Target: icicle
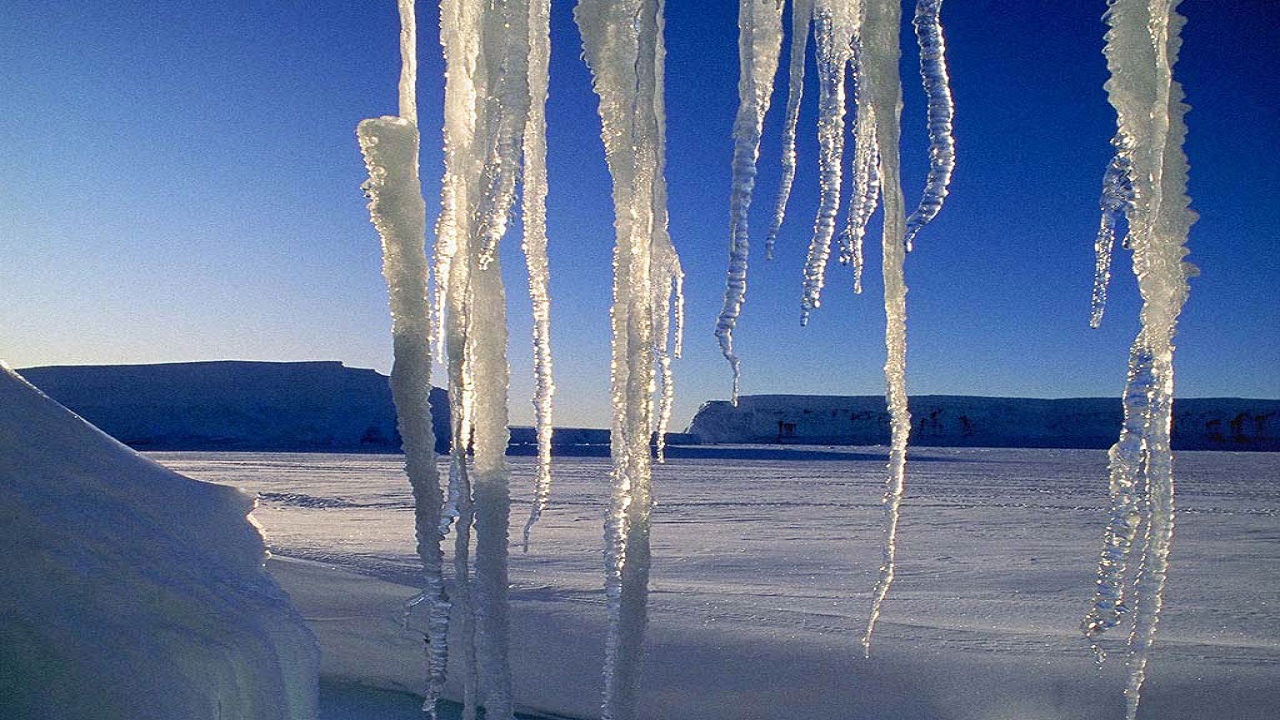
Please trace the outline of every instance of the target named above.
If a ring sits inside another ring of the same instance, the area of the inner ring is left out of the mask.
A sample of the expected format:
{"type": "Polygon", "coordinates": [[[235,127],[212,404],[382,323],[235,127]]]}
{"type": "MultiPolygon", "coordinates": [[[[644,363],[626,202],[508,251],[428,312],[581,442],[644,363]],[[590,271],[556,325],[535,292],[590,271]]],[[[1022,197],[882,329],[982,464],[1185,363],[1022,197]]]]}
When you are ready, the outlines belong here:
{"type": "Polygon", "coordinates": [[[809,312],[819,306],[840,200],[844,146],[845,82],[846,70],[852,54],[851,40],[858,31],[858,4],[820,0],[815,7],[814,30],[819,80],[819,126],[820,202],[804,272],[801,324],[807,324],[809,312]]]}
{"type": "MultiPolygon", "coordinates": [[[[1083,621],[1084,633],[1094,642],[1127,611],[1134,617],[1129,639],[1129,679],[1125,690],[1127,719],[1135,719],[1159,618],[1174,524],[1172,456],[1169,444],[1173,391],[1172,340],[1194,268],[1184,261],[1186,239],[1194,217],[1186,194],[1187,162],[1181,148],[1185,137],[1183,93],[1171,75],[1180,47],[1180,32],[1185,20],[1175,12],[1176,0],[1112,0],[1107,13],[1106,56],[1111,76],[1106,85],[1109,100],[1117,112],[1117,157],[1108,171],[1099,254],[1115,224],[1104,215],[1112,208],[1123,208],[1128,222],[1134,269],[1143,301],[1140,330],[1131,350],[1129,378],[1124,399],[1125,425],[1111,453],[1112,509],[1104,540],[1093,607],[1083,621]],[[1139,526],[1146,526],[1141,541],[1142,561],[1128,593],[1124,585],[1127,562],[1139,526]],[[1146,517],[1135,514],[1145,507],[1146,517]]],[[[1100,306],[1095,304],[1095,319],[1100,319],[1100,306]]],[[[1106,274],[1101,256],[1099,276],[1106,274]]]]}
{"type": "Polygon", "coordinates": [[[574,12],[597,94],[607,161],[612,178],[615,209],[614,300],[612,308],[611,439],[613,491],[605,525],[605,590],[609,621],[605,657],[605,694],[601,716],[607,720],[630,720],[635,717],[646,613],[649,560],[649,519],[652,506],[650,436],[653,429],[656,337],[655,282],[670,288],[670,276],[654,277],[663,253],[667,252],[665,190],[661,169],[665,150],[662,79],[665,50],[662,40],[662,2],[658,0],[580,0],[574,12]]]}
{"type": "Polygon", "coordinates": [[[877,143],[880,153],[880,171],[884,209],[882,245],[887,355],[885,366],[888,405],[891,417],[891,439],[884,505],[885,514],[882,564],[863,641],[864,652],[869,655],[871,640],[883,601],[894,579],[896,552],[896,536],[900,506],[904,491],[907,442],[910,426],[905,378],[906,352],[906,286],[904,272],[905,246],[901,241],[905,233],[905,210],[899,170],[899,134],[902,92],[898,68],[901,7],[897,0],[867,0],[862,31],[867,96],[875,119],[877,143]]]}
{"type": "Polygon", "coordinates": [[[737,401],[740,372],[738,358],[734,351],[732,334],[745,299],[749,241],[749,212],[757,172],[756,165],[763,122],[769,106],[780,52],[782,32],[781,21],[782,4],[774,0],[739,0],[739,105],[733,131],[734,143],[730,200],[730,256],[723,306],[717,322],[716,333],[723,355],[730,364],[733,375],[733,403],[737,401]]]}
{"type": "MultiPolygon", "coordinates": [[[[1101,217],[1099,229],[1095,242],[1096,263],[1091,308],[1090,327],[1097,329],[1100,325],[1105,309],[1115,237],[1117,229],[1133,202],[1132,159],[1132,149],[1128,147],[1125,138],[1119,135],[1112,141],[1117,150],[1104,175],[1102,195],[1100,201],[1101,217]]],[[[1128,248],[1127,238],[1123,244],[1128,248]]]]}
{"type": "Polygon", "coordinates": [[[414,496],[417,549],[424,570],[424,588],[416,603],[426,601],[428,608],[427,682],[423,711],[434,720],[436,702],[444,685],[447,655],[447,638],[450,604],[443,585],[440,522],[442,497],[435,457],[429,398],[430,389],[432,316],[429,298],[427,263],[424,248],[426,219],[418,172],[419,138],[416,122],[416,22],[412,0],[398,2],[401,22],[400,43],[402,66],[399,87],[399,116],[362,120],[356,132],[370,176],[364,187],[369,199],[370,216],[382,239],[383,271],[388,287],[392,319],[394,357],[391,384],[406,460],[406,471],[414,496]]]}
{"type": "Polygon", "coordinates": [[[852,68],[857,115],[854,134],[855,144],[853,167],[853,191],[845,229],[841,236],[842,253],[841,262],[852,265],[853,275],[853,292],[859,295],[862,291],[862,276],[864,265],[863,242],[868,223],[879,200],[880,187],[878,170],[879,154],[876,144],[875,118],[869,102],[864,99],[861,40],[860,33],[855,39],[852,68]]]}
{"type": "Polygon", "coordinates": [[[495,0],[482,14],[482,41],[488,79],[488,89],[483,110],[489,130],[481,182],[482,195],[476,208],[475,231],[481,240],[478,268],[485,270],[495,258],[499,242],[506,232],[515,195],[516,180],[520,170],[521,142],[529,112],[530,96],[528,65],[530,40],[528,32],[529,15],[528,0],[495,0]]]}
{"type": "Polygon", "coordinates": [[[683,273],[678,258],[669,242],[661,250],[655,249],[653,276],[654,303],[652,312],[655,319],[655,341],[654,352],[657,363],[660,389],[655,433],[656,443],[656,458],[659,463],[665,463],[666,436],[674,404],[674,377],[672,369],[672,356],[679,357],[682,327],[683,303],[682,289],[683,273]]]}
{"type": "Polygon", "coordinates": [[[438,285],[442,283],[451,397],[455,412],[453,467],[457,521],[455,564],[460,589],[464,661],[464,716],[473,717],[478,703],[484,705],[486,717],[502,720],[513,716],[508,658],[507,559],[509,536],[509,473],[504,457],[508,441],[505,297],[495,248],[507,228],[520,160],[520,143],[529,119],[530,91],[528,72],[530,36],[528,0],[514,0],[487,5],[456,0],[443,0],[441,8],[441,38],[447,65],[445,111],[445,174],[436,266],[438,285]],[[468,568],[473,517],[475,530],[474,580],[468,568]]]}
{"type": "Polygon", "coordinates": [[[808,43],[810,25],[812,20],[814,0],[793,0],[792,5],[791,39],[789,61],[789,84],[785,123],[782,138],[782,162],[783,172],[772,221],[766,236],[766,259],[772,259],[777,236],[783,223],[796,171],[796,153],[795,144],[800,106],[802,100],[805,71],[806,50],[808,43]]]}
{"type": "Polygon", "coordinates": [[[534,407],[537,432],[537,462],[535,488],[529,517],[523,531],[523,550],[528,551],[531,530],[547,507],[551,486],[552,397],[554,393],[550,339],[549,268],[547,256],[546,209],[547,184],[546,169],[546,123],[545,108],[549,84],[550,30],[550,0],[529,0],[529,42],[530,52],[528,66],[530,103],[524,138],[523,216],[524,238],[523,247],[528,273],[533,319],[533,352],[535,379],[534,407]]]}
{"type": "Polygon", "coordinates": [[[945,57],[945,45],[940,18],[941,0],[918,0],[913,23],[920,50],[920,69],[927,101],[928,132],[930,141],[930,167],[923,196],[918,207],[908,218],[904,242],[908,253],[912,250],[915,237],[939,212],[948,193],[948,188],[955,162],[954,139],[952,135],[952,123],[954,111],[945,57]]]}

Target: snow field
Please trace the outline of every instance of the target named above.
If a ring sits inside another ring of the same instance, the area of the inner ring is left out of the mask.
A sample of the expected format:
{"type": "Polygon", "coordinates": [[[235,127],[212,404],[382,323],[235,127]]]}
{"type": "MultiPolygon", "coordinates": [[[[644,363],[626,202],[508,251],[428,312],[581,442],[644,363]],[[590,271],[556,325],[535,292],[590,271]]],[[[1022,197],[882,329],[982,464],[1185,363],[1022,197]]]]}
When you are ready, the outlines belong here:
{"type": "MultiPolygon", "coordinates": [[[[1092,589],[1099,525],[1107,511],[1106,454],[1102,451],[925,449],[912,453],[913,470],[900,530],[899,573],[882,615],[874,655],[863,661],[859,644],[879,557],[879,520],[885,456],[884,448],[806,449],[793,461],[718,459],[674,460],[654,468],[653,562],[646,655],[639,693],[642,718],[860,718],[928,720],[1123,717],[1126,674],[1121,651],[1098,670],[1078,626],[1092,589]]],[[[421,688],[421,636],[401,629],[402,606],[416,583],[411,504],[395,456],[172,453],[154,456],[187,474],[273,494],[255,511],[276,556],[270,569],[309,619],[324,648],[323,675],[395,689],[421,688]]],[[[1274,550],[1280,501],[1280,468],[1269,454],[1180,453],[1179,542],[1139,718],[1271,718],[1280,693],[1274,682],[1280,672],[1280,560],[1274,550]]],[[[511,554],[513,692],[516,708],[583,718],[598,717],[606,620],[598,535],[608,498],[608,459],[558,459],[557,487],[528,554],[511,554]]],[[[529,507],[533,459],[511,458],[517,518],[529,507]]],[[[458,679],[451,676],[445,695],[457,699],[458,679]]]]}

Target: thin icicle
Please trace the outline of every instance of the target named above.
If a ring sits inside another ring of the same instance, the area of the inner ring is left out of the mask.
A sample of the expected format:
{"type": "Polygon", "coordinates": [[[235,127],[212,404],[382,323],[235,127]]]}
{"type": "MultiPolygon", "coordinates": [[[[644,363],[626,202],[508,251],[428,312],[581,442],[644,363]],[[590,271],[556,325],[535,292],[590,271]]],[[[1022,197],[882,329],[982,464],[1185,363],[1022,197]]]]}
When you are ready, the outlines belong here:
{"type": "Polygon", "coordinates": [[[1186,236],[1195,217],[1186,194],[1187,162],[1181,148],[1185,137],[1183,92],[1171,73],[1180,48],[1180,32],[1185,20],[1175,12],[1176,0],[1113,0],[1108,9],[1105,53],[1111,75],[1106,85],[1109,100],[1117,112],[1117,159],[1108,170],[1108,189],[1104,190],[1104,210],[1121,207],[1128,222],[1134,269],[1142,299],[1141,328],[1131,350],[1129,378],[1125,396],[1125,426],[1111,454],[1112,514],[1104,538],[1094,603],[1082,626],[1096,647],[1099,635],[1118,624],[1126,609],[1134,619],[1127,643],[1129,678],[1125,690],[1127,719],[1136,718],[1160,614],[1174,524],[1174,483],[1169,442],[1173,396],[1173,334],[1189,290],[1187,280],[1196,270],[1184,261],[1186,236]],[[1126,567],[1138,526],[1146,527],[1140,542],[1142,559],[1130,588],[1125,588],[1126,567]]]}
{"type": "Polygon", "coordinates": [[[891,440],[886,486],[883,555],[879,578],[875,588],[866,631],[862,641],[865,653],[869,655],[871,640],[883,601],[894,579],[896,558],[896,538],[900,506],[904,491],[907,442],[911,423],[905,381],[906,359],[906,286],[904,273],[905,245],[900,241],[905,233],[905,214],[899,167],[899,142],[902,89],[898,70],[901,9],[898,0],[868,0],[862,31],[867,98],[871,104],[875,120],[884,208],[882,246],[887,356],[885,366],[888,406],[891,417],[891,440]]]}
{"type": "Polygon", "coordinates": [[[864,100],[861,39],[859,34],[855,39],[852,67],[857,115],[854,134],[855,146],[853,165],[853,190],[845,228],[841,238],[841,262],[852,265],[853,275],[853,290],[856,295],[862,293],[862,277],[864,266],[863,243],[868,223],[879,201],[880,188],[878,167],[879,153],[876,143],[875,117],[869,101],[864,100]]]}
{"type": "Polygon", "coordinates": [[[530,513],[523,530],[523,550],[528,551],[531,531],[547,506],[551,488],[552,399],[554,392],[550,335],[549,269],[547,255],[546,205],[547,187],[546,162],[546,122],[545,109],[548,92],[550,50],[550,0],[529,0],[529,58],[528,67],[530,103],[524,138],[523,211],[524,240],[523,249],[526,261],[533,320],[533,354],[535,378],[534,406],[537,431],[537,461],[535,487],[530,513]]]}
{"type": "Polygon", "coordinates": [[[922,199],[907,221],[904,243],[909,253],[913,248],[914,240],[923,227],[936,217],[948,193],[948,188],[955,164],[955,147],[952,129],[954,110],[945,56],[945,44],[940,17],[941,0],[918,0],[913,23],[920,51],[920,70],[927,102],[930,167],[922,199]]]}
{"type": "Polygon", "coordinates": [[[749,214],[757,171],[756,164],[764,118],[769,107],[780,53],[782,34],[782,4],[776,0],[739,0],[739,104],[733,131],[734,143],[730,200],[730,251],[723,306],[717,322],[716,333],[722,353],[731,366],[733,377],[732,400],[737,401],[740,373],[739,360],[733,349],[733,331],[745,299],[749,244],[749,214]]]}
{"type": "Polygon", "coordinates": [[[674,404],[674,376],[672,368],[672,356],[679,357],[682,319],[682,294],[683,272],[673,248],[668,244],[666,248],[655,252],[653,315],[656,321],[654,354],[658,364],[659,398],[655,432],[655,451],[657,463],[665,463],[666,437],[674,404]]]}
{"type": "MultiPolygon", "coordinates": [[[[1132,157],[1124,137],[1118,136],[1112,141],[1117,150],[1104,175],[1102,195],[1100,200],[1101,220],[1095,242],[1095,272],[1091,306],[1090,327],[1095,329],[1100,326],[1105,310],[1116,232],[1133,202],[1132,157]]],[[[1128,248],[1127,238],[1122,244],[1128,248]]]]}
{"type": "Polygon", "coordinates": [[[814,0],[792,0],[791,38],[789,61],[789,84],[785,123],[782,136],[782,153],[781,157],[783,172],[773,217],[767,233],[765,247],[766,259],[772,260],[777,237],[784,219],[795,176],[797,159],[795,144],[800,106],[802,101],[806,62],[806,52],[813,13],[814,0]]]}
{"type": "Polygon", "coordinates": [[[856,3],[819,0],[814,12],[814,30],[819,81],[819,127],[820,200],[804,271],[801,324],[807,324],[809,313],[818,307],[840,204],[845,124],[845,84],[846,70],[852,55],[852,39],[858,31],[858,8],[856,3]]]}

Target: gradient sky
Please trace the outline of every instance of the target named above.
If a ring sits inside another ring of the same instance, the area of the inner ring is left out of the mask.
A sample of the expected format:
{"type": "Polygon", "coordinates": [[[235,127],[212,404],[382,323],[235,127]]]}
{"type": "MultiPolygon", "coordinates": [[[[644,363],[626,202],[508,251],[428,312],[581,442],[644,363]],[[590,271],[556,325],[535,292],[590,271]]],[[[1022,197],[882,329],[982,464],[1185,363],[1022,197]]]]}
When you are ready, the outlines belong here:
{"type": "MultiPolygon", "coordinates": [[[[358,188],[366,176],[353,131],[360,118],[395,113],[398,20],[394,0],[78,2],[9,1],[0,20],[0,259],[0,358],[14,367],[54,364],[133,363],[226,359],[287,360],[334,359],[387,372],[391,359],[388,314],[377,239],[358,188]]],[[[1126,252],[1117,255],[1110,308],[1100,331],[1087,328],[1099,190],[1115,120],[1104,93],[1102,2],[950,0],[942,7],[956,107],[957,168],[947,205],[908,257],[909,392],[1051,397],[1120,395],[1139,304],[1126,252]]],[[[1202,218],[1192,229],[1190,259],[1201,268],[1180,325],[1176,369],[1178,396],[1280,397],[1280,260],[1276,260],[1280,164],[1280,4],[1271,0],[1186,0],[1183,56],[1174,71],[1188,92],[1192,203],[1202,218]]],[[[674,426],[684,426],[702,401],[728,395],[729,375],[712,333],[723,293],[732,123],[736,105],[736,1],[667,0],[670,228],[688,275],[686,358],[676,364],[679,399],[674,426]]],[[[558,424],[607,426],[612,209],[597,116],[569,2],[554,1],[549,143],[551,264],[558,424]]],[[[801,268],[816,205],[815,92],[810,85],[801,119],[800,172],[775,262],[753,250],[748,298],[737,334],[745,393],[880,394],[884,356],[878,232],[870,233],[865,294],[852,296],[846,270],[833,265],[822,307],[804,330],[798,326],[801,268]]],[[[431,224],[438,210],[442,76],[435,3],[419,2],[424,189],[431,224]]],[[[512,421],[529,423],[529,320],[517,235],[504,258],[512,313],[512,421]]],[[[903,167],[908,203],[918,198],[928,164],[913,35],[904,31],[903,167]]],[[[760,241],[776,191],[784,82],[767,120],[752,227],[760,241]]]]}

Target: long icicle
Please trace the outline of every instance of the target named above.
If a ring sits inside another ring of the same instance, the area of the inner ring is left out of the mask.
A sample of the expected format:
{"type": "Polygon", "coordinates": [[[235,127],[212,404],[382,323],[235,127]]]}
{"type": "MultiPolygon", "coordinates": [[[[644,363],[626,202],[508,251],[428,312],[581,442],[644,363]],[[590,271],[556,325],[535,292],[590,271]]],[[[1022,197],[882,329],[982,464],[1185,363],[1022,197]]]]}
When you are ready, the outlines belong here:
{"type": "Polygon", "coordinates": [[[904,243],[909,253],[913,248],[914,240],[923,227],[933,220],[941,209],[947,194],[955,163],[955,142],[952,133],[954,106],[950,89],[945,54],[945,45],[940,16],[942,0],[918,0],[913,23],[920,51],[920,70],[927,101],[927,108],[930,166],[922,199],[907,221],[904,243]]]}
{"type": "Polygon", "coordinates": [[[423,566],[424,589],[415,602],[426,601],[428,609],[426,684],[423,709],[429,719],[436,718],[436,704],[444,685],[447,656],[447,638],[450,606],[443,582],[440,518],[443,501],[435,456],[429,397],[430,390],[432,318],[425,250],[426,218],[418,172],[420,139],[416,122],[416,22],[413,0],[399,0],[398,7],[401,22],[400,45],[402,64],[399,85],[399,117],[386,117],[361,121],[356,132],[370,176],[364,188],[369,198],[370,217],[382,240],[384,275],[387,283],[392,320],[394,362],[391,377],[392,392],[406,459],[406,471],[414,497],[417,551],[423,566]]]}
{"type": "Polygon", "coordinates": [[[656,331],[654,283],[670,284],[670,274],[655,272],[655,258],[670,245],[666,235],[665,185],[661,179],[664,144],[661,90],[664,49],[662,41],[662,3],[658,0],[579,0],[574,16],[583,37],[584,55],[593,76],[615,204],[614,299],[612,309],[611,442],[613,489],[605,526],[605,590],[609,622],[605,654],[605,693],[601,716],[607,720],[631,720],[636,717],[648,590],[650,514],[652,509],[650,435],[653,430],[656,331]]]}
{"type": "Polygon", "coordinates": [[[894,579],[896,556],[896,538],[900,506],[904,491],[907,441],[911,423],[905,381],[906,359],[906,287],[904,271],[905,246],[901,241],[905,233],[905,214],[899,167],[899,134],[902,92],[898,69],[901,8],[898,0],[868,0],[862,32],[868,95],[875,117],[877,141],[880,152],[880,173],[884,208],[882,245],[887,356],[885,366],[888,406],[891,417],[891,441],[884,504],[885,516],[882,566],[873,596],[867,627],[862,641],[864,652],[869,655],[871,640],[883,601],[894,579]]]}
{"type": "Polygon", "coordinates": [[[740,372],[739,360],[733,348],[733,331],[745,300],[749,244],[749,214],[757,171],[756,164],[764,118],[769,107],[780,53],[782,30],[781,24],[782,4],[774,0],[739,0],[739,105],[733,131],[734,143],[730,200],[730,254],[723,305],[715,331],[722,353],[731,366],[733,378],[732,401],[736,405],[739,390],[740,372]]]}
{"type": "Polygon", "coordinates": [[[535,378],[534,404],[537,433],[537,461],[535,487],[529,516],[523,529],[523,550],[528,551],[531,530],[547,507],[551,486],[552,399],[555,389],[553,378],[550,331],[549,268],[547,256],[546,203],[547,192],[546,147],[546,104],[549,83],[550,35],[550,0],[529,0],[529,59],[528,68],[530,103],[524,138],[523,213],[523,249],[526,262],[533,319],[533,355],[535,378]]]}
{"type": "MultiPolygon", "coordinates": [[[[1112,203],[1123,207],[1128,222],[1134,269],[1142,299],[1141,328],[1131,351],[1131,364],[1125,396],[1125,427],[1111,455],[1112,513],[1105,535],[1093,607],[1083,622],[1086,635],[1097,645],[1098,636],[1118,623],[1126,609],[1134,615],[1127,644],[1129,677],[1125,690],[1127,719],[1136,717],[1161,610],[1174,524],[1174,480],[1169,442],[1173,396],[1173,337],[1194,267],[1185,262],[1187,234],[1194,219],[1186,192],[1188,164],[1182,149],[1185,134],[1183,92],[1171,73],[1180,48],[1180,32],[1185,21],[1176,11],[1177,0],[1113,0],[1107,12],[1106,55],[1111,76],[1106,85],[1109,100],[1117,112],[1117,151],[1133,159],[1127,168],[1123,158],[1112,163],[1117,189],[1112,203]],[[1125,592],[1126,566],[1138,526],[1146,527],[1141,539],[1141,560],[1130,592],[1125,592]],[[1136,479],[1130,480],[1132,456],[1140,456],[1136,479]],[[1125,198],[1125,174],[1132,182],[1132,194],[1125,198]],[[1146,508],[1145,518],[1134,512],[1146,508]]],[[[1101,316],[1095,303],[1095,320],[1101,316]]]]}
{"type": "Polygon", "coordinates": [[[796,172],[797,155],[795,146],[799,114],[803,93],[806,62],[806,52],[813,13],[814,0],[792,0],[791,38],[789,61],[789,84],[785,123],[782,136],[782,177],[773,217],[766,235],[765,248],[766,259],[772,259],[777,237],[784,220],[796,172]]]}

